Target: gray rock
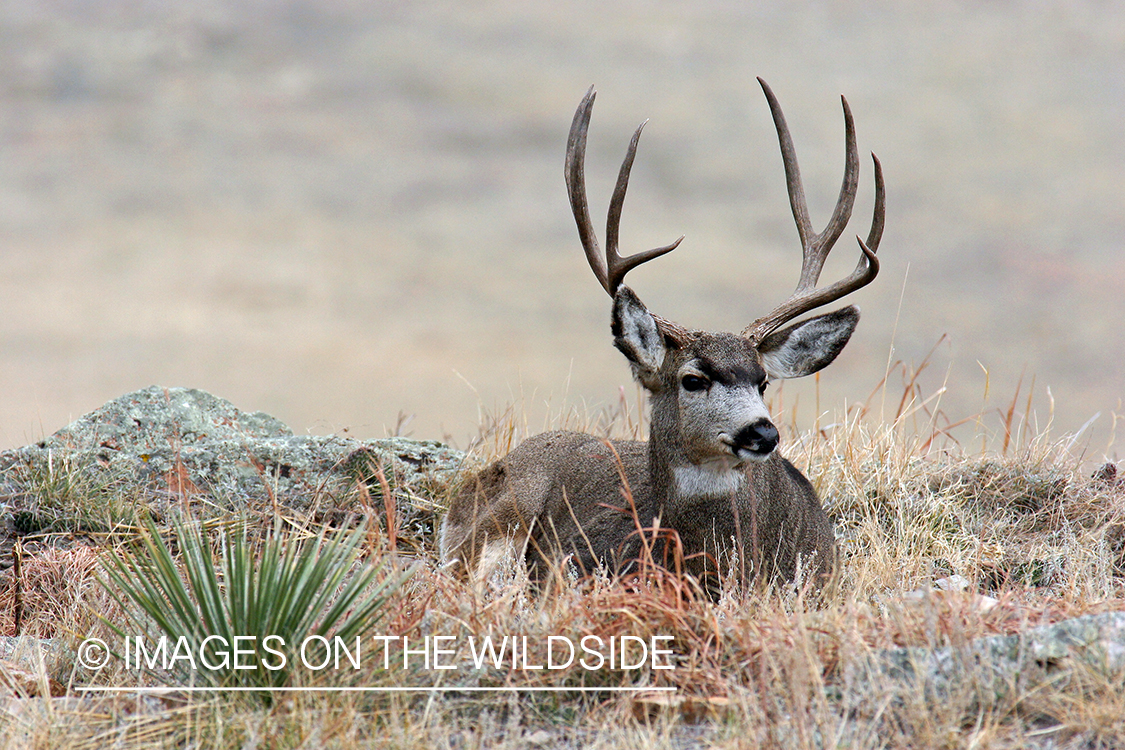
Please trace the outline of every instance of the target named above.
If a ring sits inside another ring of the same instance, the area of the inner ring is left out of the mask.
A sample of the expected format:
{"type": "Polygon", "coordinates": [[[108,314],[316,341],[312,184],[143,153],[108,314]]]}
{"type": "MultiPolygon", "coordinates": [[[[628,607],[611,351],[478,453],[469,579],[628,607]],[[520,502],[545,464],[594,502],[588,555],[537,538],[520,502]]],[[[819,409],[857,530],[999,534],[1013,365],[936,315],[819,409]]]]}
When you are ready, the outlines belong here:
{"type": "Polygon", "coordinates": [[[38,638],[30,636],[6,636],[0,636],[0,664],[13,665],[34,674],[43,672],[53,679],[64,682],[74,663],[74,652],[61,639],[47,638],[38,638]]]}
{"type": "Polygon", "coordinates": [[[403,439],[359,440],[336,436],[295,436],[287,426],[267,414],[242,412],[230,403],[200,390],[152,387],[117,398],[35,444],[0,453],[0,502],[17,527],[67,526],[66,513],[91,516],[90,504],[140,505],[161,517],[173,503],[199,499],[221,511],[236,511],[248,506],[266,509],[278,507],[300,512],[335,513],[382,511],[386,507],[377,474],[380,468],[392,490],[400,526],[431,534],[436,495],[459,473],[465,455],[438,442],[403,439]]]}
{"type": "Polygon", "coordinates": [[[1118,679],[1125,673],[1125,612],[1111,612],[1084,616],[1041,627],[1031,628],[1015,635],[984,637],[956,647],[929,648],[915,647],[883,650],[855,663],[845,675],[845,685],[882,685],[890,695],[918,697],[931,701],[944,699],[965,688],[976,692],[978,701],[989,703],[1077,671],[1118,679]]]}

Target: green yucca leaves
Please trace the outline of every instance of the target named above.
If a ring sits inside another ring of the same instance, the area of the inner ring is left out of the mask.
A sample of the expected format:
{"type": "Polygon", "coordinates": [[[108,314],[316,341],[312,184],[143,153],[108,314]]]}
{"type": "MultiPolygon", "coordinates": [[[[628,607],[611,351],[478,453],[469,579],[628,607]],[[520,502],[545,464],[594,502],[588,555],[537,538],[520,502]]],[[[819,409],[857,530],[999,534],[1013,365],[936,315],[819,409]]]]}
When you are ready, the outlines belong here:
{"type": "MultiPolygon", "coordinates": [[[[359,561],[364,529],[329,538],[323,531],[318,537],[299,539],[276,528],[256,545],[248,539],[245,527],[225,531],[217,541],[221,558],[216,569],[213,547],[201,526],[175,525],[174,538],[183,560],[180,566],[152,522],[147,524],[138,549],[128,554],[111,553],[103,566],[110,582],[102,582],[128,615],[129,627],[112,626],[119,636],[137,642],[139,636],[146,650],[143,656],[134,650],[133,668],[144,667],[174,684],[268,688],[289,685],[304,666],[297,657],[301,644],[308,640],[323,651],[323,638],[350,643],[384,617],[390,599],[413,571],[388,570],[385,563],[372,564],[359,561]],[[244,649],[238,670],[231,665],[229,651],[237,642],[244,649]]],[[[130,640],[123,653],[129,666],[130,640]]]]}

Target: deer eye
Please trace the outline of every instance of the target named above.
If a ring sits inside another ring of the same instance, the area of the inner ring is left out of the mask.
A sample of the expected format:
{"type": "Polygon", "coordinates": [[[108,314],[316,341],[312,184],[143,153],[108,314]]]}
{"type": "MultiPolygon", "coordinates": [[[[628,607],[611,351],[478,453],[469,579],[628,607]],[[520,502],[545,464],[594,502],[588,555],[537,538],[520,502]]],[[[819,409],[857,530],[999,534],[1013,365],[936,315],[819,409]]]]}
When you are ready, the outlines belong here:
{"type": "Polygon", "coordinates": [[[688,374],[682,378],[681,383],[684,389],[688,391],[698,391],[707,389],[710,385],[710,381],[703,377],[696,375],[688,374]]]}

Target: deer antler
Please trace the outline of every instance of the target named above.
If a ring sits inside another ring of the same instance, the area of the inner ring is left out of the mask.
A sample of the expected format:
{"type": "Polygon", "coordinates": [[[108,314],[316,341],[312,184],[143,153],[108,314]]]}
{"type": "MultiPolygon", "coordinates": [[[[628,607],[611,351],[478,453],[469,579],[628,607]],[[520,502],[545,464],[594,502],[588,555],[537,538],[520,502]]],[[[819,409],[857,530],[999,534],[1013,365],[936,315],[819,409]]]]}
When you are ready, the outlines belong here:
{"type": "Polygon", "coordinates": [[[861,255],[855,270],[847,277],[824,288],[816,287],[826,258],[850,219],[858,187],[859,166],[853,118],[846,99],[841,97],[844,112],[846,136],[846,167],[840,194],[831,218],[823,232],[816,234],[812,227],[802,185],[794,146],[780,106],[770,87],[762,79],[758,78],[769,103],[777,131],[786,175],[787,187],[803,250],[802,268],[797,287],[789,298],[771,312],[748,326],[741,334],[757,346],[769,334],[793,318],[838,299],[870,283],[877,275],[879,268],[876,252],[883,231],[885,208],[884,182],[880,163],[873,153],[875,181],[875,201],[872,225],[866,242],[858,237],[861,255]]]}
{"type": "MultiPolygon", "coordinates": [[[[629,271],[641,264],[674,250],[685,237],[682,236],[668,245],[622,257],[618,251],[620,219],[631,169],[645,121],[638,127],[632,137],[611,198],[607,220],[605,257],[603,261],[589,212],[584,177],[584,160],[589,123],[596,93],[592,85],[576,110],[568,138],[565,165],[565,175],[568,194],[582,244],[591,269],[606,292],[613,297],[629,271]]],[[[666,335],[682,341],[687,335],[687,330],[676,324],[654,315],[658,325],[666,335]]]]}

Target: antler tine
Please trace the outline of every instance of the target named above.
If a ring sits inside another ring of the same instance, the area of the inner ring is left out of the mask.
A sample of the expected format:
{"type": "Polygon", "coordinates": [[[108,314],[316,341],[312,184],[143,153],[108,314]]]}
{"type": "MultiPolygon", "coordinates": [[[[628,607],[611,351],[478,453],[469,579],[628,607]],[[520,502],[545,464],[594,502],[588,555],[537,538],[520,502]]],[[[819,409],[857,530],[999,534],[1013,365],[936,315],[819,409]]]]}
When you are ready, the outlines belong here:
{"type": "Polygon", "coordinates": [[[865,245],[872,255],[876,252],[884,229],[885,213],[885,190],[883,173],[879,159],[872,153],[875,181],[875,202],[873,212],[872,225],[867,239],[865,245]]]}
{"type": "Polygon", "coordinates": [[[598,243],[589,214],[584,177],[584,160],[588,128],[596,91],[592,85],[576,111],[568,139],[565,168],[567,189],[582,244],[590,266],[598,280],[610,296],[614,295],[628,271],[647,261],[674,250],[685,237],[682,236],[671,244],[625,257],[619,255],[618,246],[620,219],[630,173],[644,122],[637,128],[631,140],[612,196],[607,220],[606,249],[604,262],[601,257],[598,243]]]}
{"type": "Polygon", "coordinates": [[[612,195],[607,220],[606,253],[610,294],[615,293],[628,271],[643,263],[672,251],[683,241],[684,235],[667,245],[640,252],[628,257],[622,257],[618,251],[620,219],[630,174],[643,128],[647,124],[647,120],[639,125],[632,137],[612,195]]]}
{"type": "Polygon", "coordinates": [[[878,273],[879,265],[875,254],[883,231],[885,208],[884,184],[880,163],[873,153],[876,187],[874,215],[867,243],[858,237],[861,255],[856,268],[848,277],[822,289],[817,289],[820,274],[829,253],[850,219],[858,189],[859,164],[853,118],[846,98],[841,97],[844,114],[846,143],[845,172],[839,197],[832,215],[823,232],[814,234],[809,216],[792,139],[779,104],[766,82],[758,78],[769,103],[779,138],[792,210],[802,245],[802,269],[798,283],[792,295],[772,312],[749,325],[741,334],[756,344],[786,322],[804,313],[840,298],[871,282],[878,273]]]}
{"type": "Polygon", "coordinates": [[[601,285],[611,296],[614,292],[609,284],[605,262],[601,258],[600,250],[589,212],[584,177],[584,160],[588,128],[593,104],[596,92],[592,85],[576,109],[568,139],[565,161],[565,175],[568,194],[581,242],[590,266],[601,285]]]}

